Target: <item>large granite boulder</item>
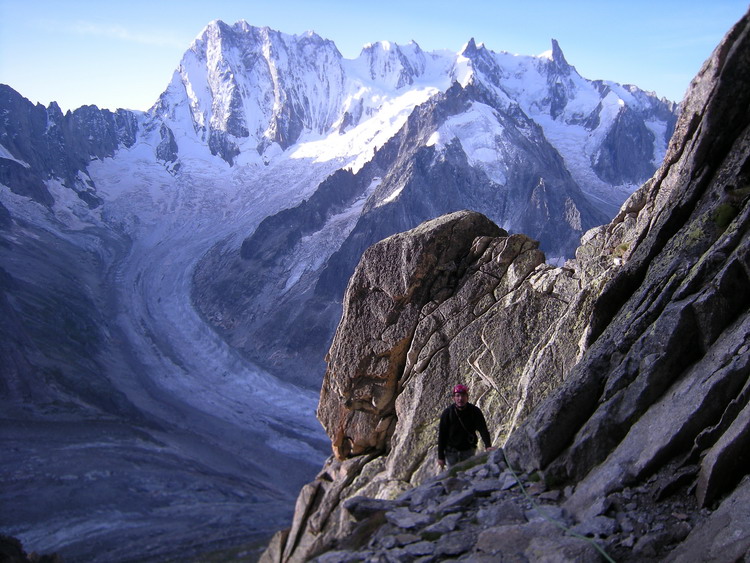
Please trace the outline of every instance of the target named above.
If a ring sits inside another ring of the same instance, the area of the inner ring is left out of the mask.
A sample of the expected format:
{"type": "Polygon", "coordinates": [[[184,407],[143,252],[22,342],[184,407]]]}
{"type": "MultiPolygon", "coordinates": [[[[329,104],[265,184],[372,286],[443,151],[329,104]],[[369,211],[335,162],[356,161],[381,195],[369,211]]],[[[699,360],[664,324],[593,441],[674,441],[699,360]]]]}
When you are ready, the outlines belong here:
{"type": "Polygon", "coordinates": [[[496,444],[500,442],[556,386],[581,353],[595,294],[621,262],[615,250],[619,243],[597,231],[589,236],[583,256],[597,257],[557,269],[546,264],[537,242],[521,234],[509,235],[479,213],[462,211],[429,221],[410,231],[387,238],[365,251],[345,294],[344,313],[328,355],[328,367],[321,391],[318,416],[330,437],[334,454],[314,481],[302,490],[291,531],[279,535],[266,555],[267,560],[302,561],[340,542],[358,527],[345,508],[346,500],[360,495],[387,500],[435,475],[436,428],[440,412],[449,403],[448,390],[458,381],[470,384],[472,400],[484,410],[496,444]]]}
{"type": "Polygon", "coordinates": [[[392,236],[370,247],[364,254],[350,282],[345,295],[343,315],[327,358],[328,366],[322,385],[318,416],[332,440],[335,456],[341,459],[371,451],[382,452],[396,419],[395,404],[410,345],[422,315],[422,308],[429,303],[439,304],[452,294],[471,261],[474,238],[482,236],[496,236],[504,232],[479,213],[457,212],[426,223],[408,232],[392,236]]]}

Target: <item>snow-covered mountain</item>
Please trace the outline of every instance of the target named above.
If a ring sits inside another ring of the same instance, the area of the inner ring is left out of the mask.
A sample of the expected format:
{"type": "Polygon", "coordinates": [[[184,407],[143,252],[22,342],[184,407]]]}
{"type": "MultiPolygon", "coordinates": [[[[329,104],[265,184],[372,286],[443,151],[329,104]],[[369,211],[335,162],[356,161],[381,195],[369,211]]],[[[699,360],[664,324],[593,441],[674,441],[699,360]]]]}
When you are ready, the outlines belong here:
{"type": "Polygon", "coordinates": [[[27,506],[24,495],[56,499],[61,481],[72,491],[106,491],[42,515],[26,508],[0,525],[44,550],[62,549],[75,559],[118,540],[128,550],[147,528],[176,549],[197,539],[173,536],[175,514],[193,524],[214,513],[203,539],[219,543],[250,525],[261,534],[288,518],[299,483],[309,480],[327,450],[314,415],[325,350],[338,320],[344,286],[362,251],[373,242],[441,214],[465,208],[480,211],[508,230],[537,238],[550,259],[569,257],[582,233],[608,219],[632,190],[651,175],[663,156],[674,125],[677,106],[635,87],[582,78],[566,61],[558,44],[538,57],[494,52],[472,40],[458,53],[422,51],[418,45],[368,44],[356,59],[344,59],[333,43],[312,33],[294,36],[240,22],[231,26],[219,21],[210,23],[185,54],[164,93],[148,112],[108,111],[87,105],[64,115],[56,104],[35,106],[10,87],[0,85],[0,345],[0,402],[15,454],[3,460],[4,475],[17,475],[23,466],[31,476],[2,498],[4,506],[27,506]],[[185,479],[188,470],[201,475],[200,486],[171,504],[155,493],[185,479]],[[123,484],[118,462],[132,468],[128,480],[138,483],[125,508],[117,500],[123,484]],[[25,443],[55,443],[55,448],[34,448],[35,465],[24,452],[25,443]],[[58,464],[60,449],[79,452],[80,461],[58,464]],[[63,419],[69,426],[64,441],[53,440],[63,419]],[[277,466],[296,468],[282,477],[277,466]],[[239,493],[255,508],[236,501],[239,493]]]}
{"type": "MultiPolygon", "coordinates": [[[[231,28],[220,23],[207,31],[186,56],[159,108],[191,107],[190,123],[215,154],[234,164],[280,166],[282,162],[308,158],[316,169],[332,173],[318,184],[304,185],[301,202],[267,218],[243,242],[240,252],[225,246],[205,258],[197,270],[195,301],[208,320],[220,329],[229,342],[266,367],[296,381],[318,383],[327,346],[340,313],[339,301],[361,252],[375,241],[434,217],[463,208],[479,210],[511,232],[524,232],[539,240],[550,259],[569,258],[584,231],[607,220],[635,187],[651,175],[662,158],[675,121],[675,105],[633,87],[584,79],[567,63],[557,42],[540,57],[525,57],[493,52],[471,40],[459,53],[425,53],[415,44],[401,46],[383,42],[366,46],[356,60],[344,60],[331,44],[312,34],[301,38],[250,28],[241,23],[231,28]]],[[[161,110],[169,127],[181,126],[167,118],[171,113],[161,110]]]]}

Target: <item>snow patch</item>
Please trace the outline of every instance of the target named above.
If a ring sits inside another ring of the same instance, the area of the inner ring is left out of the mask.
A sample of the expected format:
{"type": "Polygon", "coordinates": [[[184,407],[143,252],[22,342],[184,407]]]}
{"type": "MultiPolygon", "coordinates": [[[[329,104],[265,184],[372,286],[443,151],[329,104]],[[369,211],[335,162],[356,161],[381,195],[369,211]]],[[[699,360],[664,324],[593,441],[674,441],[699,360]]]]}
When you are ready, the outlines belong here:
{"type": "Polygon", "coordinates": [[[492,108],[484,104],[474,102],[467,112],[449,118],[430,138],[435,146],[442,149],[446,145],[440,140],[445,139],[449,142],[454,139],[458,139],[472,166],[476,166],[484,170],[490,179],[500,185],[505,185],[507,179],[505,174],[506,168],[504,162],[498,156],[503,153],[503,147],[498,145],[503,133],[503,128],[492,108]]]}

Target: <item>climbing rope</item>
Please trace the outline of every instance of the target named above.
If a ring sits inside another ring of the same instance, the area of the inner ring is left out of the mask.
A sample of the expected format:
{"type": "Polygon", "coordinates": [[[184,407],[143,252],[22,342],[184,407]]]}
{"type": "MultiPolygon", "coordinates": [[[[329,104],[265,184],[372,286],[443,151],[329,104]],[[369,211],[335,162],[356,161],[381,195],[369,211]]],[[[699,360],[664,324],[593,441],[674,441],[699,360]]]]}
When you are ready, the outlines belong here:
{"type": "Polygon", "coordinates": [[[508,459],[504,447],[503,450],[503,455],[506,464],[516,481],[523,494],[537,512],[546,520],[552,523],[564,531],[563,532],[571,536],[591,543],[609,563],[616,563],[604,550],[597,542],[592,539],[577,533],[563,523],[557,520],[545,512],[540,505],[535,502],[533,498],[529,495],[519,477],[513,469],[508,459]]]}

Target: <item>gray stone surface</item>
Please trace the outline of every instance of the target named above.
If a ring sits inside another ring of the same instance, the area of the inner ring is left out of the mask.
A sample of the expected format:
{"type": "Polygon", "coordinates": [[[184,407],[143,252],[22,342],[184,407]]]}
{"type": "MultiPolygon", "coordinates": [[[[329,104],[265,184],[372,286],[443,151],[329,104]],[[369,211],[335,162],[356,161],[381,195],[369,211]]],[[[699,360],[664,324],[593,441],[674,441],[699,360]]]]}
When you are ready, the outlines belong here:
{"type": "Polygon", "coordinates": [[[685,541],[665,558],[666,562],[676,562],[694,559],[699,553],[703,561],[724,562],[732,562],[744,560],[750,552],[750,512],[748,508],[750,504],[750,479],[746,478],[742,482],[728,498],[722,502],[721,506],[700,525],[694,528],[685,541]]]}

